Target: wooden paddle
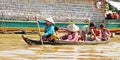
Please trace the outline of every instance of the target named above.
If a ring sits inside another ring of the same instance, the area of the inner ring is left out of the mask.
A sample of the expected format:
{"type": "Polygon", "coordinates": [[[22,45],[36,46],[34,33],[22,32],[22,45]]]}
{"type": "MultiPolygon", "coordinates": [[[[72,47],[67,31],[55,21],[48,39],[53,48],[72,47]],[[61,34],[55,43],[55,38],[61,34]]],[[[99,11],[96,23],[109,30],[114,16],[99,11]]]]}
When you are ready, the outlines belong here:
{"type": "Polygon", "coordinates": [[[37,23],[38,30],[39,34],[40,40],[42,43],[43,46],[43,41],[41,36],[40,35],[41,35],[39,22],[36,16],[35,15],[35,19],[37,23]]]}

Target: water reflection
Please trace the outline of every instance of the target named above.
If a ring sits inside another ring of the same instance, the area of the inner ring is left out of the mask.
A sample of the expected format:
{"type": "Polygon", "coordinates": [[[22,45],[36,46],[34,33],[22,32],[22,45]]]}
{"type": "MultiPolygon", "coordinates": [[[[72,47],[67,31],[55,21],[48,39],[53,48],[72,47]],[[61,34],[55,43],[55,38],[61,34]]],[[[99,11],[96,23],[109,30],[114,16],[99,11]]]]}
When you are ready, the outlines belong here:
{"type": "Polygon", "coordinates": [[[97,46],[56,46],[46,45],[44,46],[30,46],[26,48],[22,49],[17,49],[2,51],[0,51],[0,57],[3,58],[9,58],[17,60],[22,59],[28,60],[35,59],[49,60],[47,59],[52,60],[67,60],[65,59],[70,60],[74,60],[85,59],[89,59],[87,60],[92,59],[90,60],[95,59],[111,59],[109,60],[114,59],[120,59],[119,56],[120,58],[120,51],[119,53],[120,48],[118,48],[116,47],[115,49],[109,46],[99,46],[101,47],[97,46]],[[92,48],[93,47],[95,48],[92,48]]]}
{"type": "Polygon", "coordinates": [[[0,48],[1,46],[0,53],[0,60],[119,60],[120,58],[120,46],[119,42],[114,42],[114,41],[109,43],[109,44],[92,45],[36,45],[30,46],[24,43],[24,41],[20,40],[22,39],[16,41],[16,40],[11,39],[9,40],[0,40],[0,48]]]}

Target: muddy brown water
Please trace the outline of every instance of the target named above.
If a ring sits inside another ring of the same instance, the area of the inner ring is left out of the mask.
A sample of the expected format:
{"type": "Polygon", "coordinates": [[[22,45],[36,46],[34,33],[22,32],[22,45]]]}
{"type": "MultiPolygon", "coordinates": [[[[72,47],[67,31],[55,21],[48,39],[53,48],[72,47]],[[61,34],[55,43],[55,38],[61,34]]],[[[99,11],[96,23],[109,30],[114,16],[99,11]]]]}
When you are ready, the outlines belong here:
{"type": "MultiPolygon", "coordinates": [[[[34,45],[30,46],[25,43],[22,39],[20,34],[0,34],[0,60],[120,60],[120,35],[114,38],[114,41],[111,41],[111,42],[107,44],[91,45],[34,45]]],[[[34,38],[40,38],[36,35],[27,35],[27,37],[34,38]]]]}

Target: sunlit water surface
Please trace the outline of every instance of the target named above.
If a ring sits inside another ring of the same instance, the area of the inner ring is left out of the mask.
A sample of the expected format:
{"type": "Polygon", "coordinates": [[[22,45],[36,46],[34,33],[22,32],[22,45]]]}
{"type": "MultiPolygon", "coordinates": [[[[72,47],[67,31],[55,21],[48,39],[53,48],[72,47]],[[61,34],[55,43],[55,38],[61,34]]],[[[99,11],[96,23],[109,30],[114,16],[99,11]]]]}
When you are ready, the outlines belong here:
{"type": "Polygon", "coordinates": [[[13,36],[13,37],[17,37],[20,39],[8,38],[10,39],[5,38],[5,36],[4,35],[0,35],[1,36],[0,41],[0,60],[120,60],[120,43],[119,39],[118,41],[113,41],[107,44],[93,45],[34,45],[30,46],[25,43],[20,36],[20,35],[13,36]]]}

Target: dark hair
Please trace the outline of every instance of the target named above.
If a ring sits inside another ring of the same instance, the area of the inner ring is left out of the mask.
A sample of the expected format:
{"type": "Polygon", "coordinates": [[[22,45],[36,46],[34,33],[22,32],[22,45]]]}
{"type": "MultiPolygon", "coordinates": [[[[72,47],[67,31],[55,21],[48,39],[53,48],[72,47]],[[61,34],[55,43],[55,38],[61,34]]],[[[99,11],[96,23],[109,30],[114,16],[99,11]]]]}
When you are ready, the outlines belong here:
{"type": "Polygon", "coordinates": [[[101,23],[100,28],[105,27],[105,26],[106,25],[102,24],[101,23]]]}
{"type": "Polygon", "coordinates": [[[96,26],[95,24],[95,28],[98,28],[97,24],[96,26]]]}
{"type": "Polygon", "coordinates": [[[90,25],[90,27],[95,26],[97,24],[95,22],[91,22],[90,25]]]}
{"type": "Polygon", "coordinates": [[[59,29],[59,27],[55,26],[54,29],[56,31],[60,30],[59,29]]]}

